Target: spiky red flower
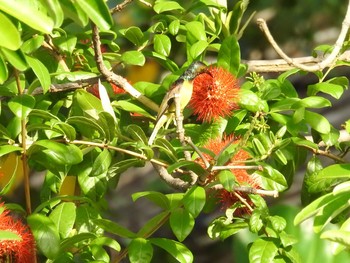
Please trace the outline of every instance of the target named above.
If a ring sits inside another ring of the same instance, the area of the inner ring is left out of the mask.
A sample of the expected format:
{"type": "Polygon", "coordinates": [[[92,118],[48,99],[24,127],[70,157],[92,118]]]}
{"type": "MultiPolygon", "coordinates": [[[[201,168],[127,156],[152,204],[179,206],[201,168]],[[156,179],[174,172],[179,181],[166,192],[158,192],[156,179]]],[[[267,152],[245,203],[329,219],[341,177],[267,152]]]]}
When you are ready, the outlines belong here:
{"type": "MultiPolygon", "coordinates": [[[[260,178],[254,176],[248,173],[246,169],[231,169],[231,171],[234,175],[239,185],[245,186],[249,186],[255,188],[261,188],[261,183],[260,178]]],[[[232,137],[228,136],[223,139],[219,138],[209,140],[203,147],[206,148],[215,154],[219,154],[221,150],[225,147],[232,141],[232,137]]],[[[239,201],[238,197],[232,192],[228,191],[224,189],[220,189],[217,193],[217,197],[222,204],[222,208],[227,208],[239,201]]],[[[240,148],[229,161],[224,165],[231,166],[244,166],[246,161],[251,158],[250,154],[246,151],[240,148]]],[[[217,170],[208,177],[208,183],[212,181],[216,180],[217,170]]],[[[237,214],[244,214],[249,211],[244,208],[242,209],[237,209],[237,214]]],[[[203,154],[209,162],[214,158],[208,154],[203,154]]],[[[232,142],[236,144],[241,141],[238,139],[232,142]]],[[[240,195],[244,195],[245,200],[248,198],[244,193],[239,193],[240,195]]],[[[198,162],[203,165],[203,160],[197,159],[198,162]]],[[[249,199],[247,202],[250,203],[249,199]]]]}
{"type": "MultiPolygon", "coordinates": [[[[99,94],[98,85],[97,83],[93,85],[89,88],[87,90],[91,93],[98,98],[100,98],[99,94]]],[[[113,83],[110,83],[110,84],[112,88],[113,93],[116,94],[122,94],[126,93],[124,89],[120,88],[120,87],[113,83]]]]}
{"type": "Polygon", "coordinates": [[[209,67],[208,72],[211,74],[201,74],[194,79],[193,86],[193,94],[190,102],[190,106],[193,110],[194,114],[197,115],[197,119],[205,122],[209,122],[220,117],[225,117],[231,114],[231,111],[238,108],[237,100],[239,88],[237,79],[228,71],[220,67],[209,67]]]}
{"type": "Polygon", "coordinates": [[[4,203],[0,203],[0,230],[3,230],[12,232],[20,237],[20,240],[12,240],[0,239],[0,262],[32,263],[35,262],[35,243],[34,238],[28,226],[18,219],[13,218],[10,214],[10,211],[4,208],[4,203]]]}

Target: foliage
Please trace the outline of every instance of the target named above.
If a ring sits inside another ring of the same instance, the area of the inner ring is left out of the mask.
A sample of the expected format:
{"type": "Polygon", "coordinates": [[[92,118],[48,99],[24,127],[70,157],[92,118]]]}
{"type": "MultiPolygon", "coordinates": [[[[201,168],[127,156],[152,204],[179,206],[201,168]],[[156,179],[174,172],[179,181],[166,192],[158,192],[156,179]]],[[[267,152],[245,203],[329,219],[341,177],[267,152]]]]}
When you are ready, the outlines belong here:
{"type": "MultiPolygon", "coordinates": [[[[280,74],[276,78],[266,79],[257,73],[248,73],[248,66],[241,61],[240,39],[247,29],[246,12],[248,1],[241,0],[228,7],[209,0],[193,1],[174,1],[156,0],[152,5],[144,2],[124,3],[112,10],[103,0],[19,1],[0,0],[0,115],[1,196],[13,193],[20,182],[24,184],[26,203],[5,205],[26,218],[35,238],[40,259],[47,262],[118,262],[127,256],[131,262],[150,262],[158,249],[164,250],[179,262],[194,262],[194,255],[184,243],[203,214],[216,214],[222,201],[221,214],[209,223],[207,233],[211,239],[225,240],[246,230],[255,235],[248,247],[249,262],[301,262],[302,250],[296,245],[304,237],[294,235],[288,218],[271,212],[265,197],[289,191],[299,166],[307,164],[301,195],[305,207],[294,217],[294,225],[314,216],[313,230],[334,245],[337,253],[350,248],[350,220],[349,216],[350,167],[345,158],[349,150],[349,142],[339,142],[340,132],[318,110],[332,106],[331,98],[339,99],[348,86],[348,80],[345,76],[328,77],[337,66],[348,66],[346,62],[339,60],[326,71],[312,72],[318,80],[307,87],[307,97],[300,97],[290,78],[303,73],[296,68],[280,74]],[[191,63],[198,60],[206,62],[213,61],[213,66],[222,68],[241,80],[241,87],[236,99],[239,107],[234,109],[229,116],[221,116],[209,122],[201,122],[186,108],[184,126],[186,136],[190,136],[193,144],[183,144],[172,125],[162,129],[153,145],[147,144],[156,114],[154,103],[160,103],[168,88],[191,63]],[[120,176],[131,167],[142,167],[151,162],[164,184],[182,190],[169,192],[145,189],[132,195],[132,200],[147,199],[160,209],[136,232],[105,216],[109,205],[104,201],[110,190],[117,187],[120,176]],[[166,77],[129,80],[135,92],[150,100],[142,100],[126,88],[127,84],[104,75],[101,69],[103,65],[121,78],[153,65],[166,77]],[[119,23],[119,16],[137,4],[142,11],[151,13],[152,21],[143,21],[142,26],[119,23]],[[45,175],[40,191],[40,201],[34,208],[30,196],[29,174],[42,171],[45,175]],[[231,141],[216,152],[206,145],[216,138],[231,141]],[[162,226],[168,226],[173,233],[173,237],[154,235],[162,226]],[[101,44],[95,39],[92,23],[100,30],[101,44]],[[96,53],[102,49],[103,63],[96,53]],[[241,177],[255,181],[242,181],[241,177]]],[[[344,122],[345,132],[350,133],[350,120],[344,122]]],[[[330,49],[322,48],[325,53],[330,49]]]]}

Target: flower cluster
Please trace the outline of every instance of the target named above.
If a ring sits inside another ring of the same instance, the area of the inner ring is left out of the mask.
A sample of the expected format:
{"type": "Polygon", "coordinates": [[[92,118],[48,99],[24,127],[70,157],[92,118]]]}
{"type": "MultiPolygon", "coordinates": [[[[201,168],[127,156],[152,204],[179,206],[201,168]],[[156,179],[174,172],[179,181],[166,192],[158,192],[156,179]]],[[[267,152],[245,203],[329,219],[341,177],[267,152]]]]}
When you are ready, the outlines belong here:
{"type": "Polygon", "coordinates": [[[225,117],[230,115],[233,110],[238,108],[237,100],[239,88],[237,79],[228,71],[220,67],[208,67],[208,73],[201,74],[194,79],[193,86],[193,94],[190,102],[190,106],[193,110],[194,114],[197,115],[197,119],[205,122],[209,122],[217,119],[220,117],[225,117]]]}
{"type": "Polygon", "coordinates": [[[2,213],[0,215],[0,230],[4,231],[8,231],[13,233],[19,236],[20,240],[12,240],[0,239],[0,262],[30,263],[35,262],[35,243],[34,238],[28,226],[26,225],[18,219],[10,215],[10,211],[4,208],[4,203],[0,203],[0,212],[2,209],[2,213]]]}
{"type": "MultiPolygon", "coordinates": [[[[261,188],[261,182],[260,178],[248,173],[246,169],[231,169],[231,171],[234,175],[238,184],[244,186],[248,186],[254,188],[261,188]]],[[[219,138],[209,140],[204,146],[204,147],[212,152],[216,155],[233,140],[230,136],[223,139],[219,138]]],[[[227,208],[239,201],[236,195],[232,192],[228,191],[224,189],[220,189],[216,195],[219,200],[222,204],[222,208],[227,208]]],[[[240,148],[233,156],[225,165],[230,166],[244,166],[246,161],[251,158],[250,154],[246,151],[240,148]]],[[[208,178],[208,183],[216,180],[217,171],[214,171],[208,178]]],[[[214,158],[208,154],[204,154],[205,157],[209,162],[214,158]]],[[[245,213],[248,211],[245,209],[236,211],[241,214],[245,213]]],[[[202,165],[204,164],[200,159],[196,160],[202,165]]],[[[240,193],[242,197],[242,194],[247,200],[247,196],[244,195],[244,193],[240,193]]],[[[241,141],[238,139],[233,143],[238,143],[241,141]]]]}

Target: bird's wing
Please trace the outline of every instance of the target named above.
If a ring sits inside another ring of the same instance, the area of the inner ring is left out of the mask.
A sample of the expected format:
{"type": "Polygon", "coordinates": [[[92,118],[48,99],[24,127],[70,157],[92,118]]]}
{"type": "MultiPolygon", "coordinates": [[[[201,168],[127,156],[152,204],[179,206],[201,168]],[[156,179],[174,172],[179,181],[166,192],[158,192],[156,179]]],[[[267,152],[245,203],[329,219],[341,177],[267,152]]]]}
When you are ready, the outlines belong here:
{"type": "Polygon", "coordinates": [[[158,114],[157,115],[156,122],[159,120],[162,115],[164,115],[174,101],[174,98],[177,93],[179,93],[179,89],[181,86],[184,80],[183,79],[179,79],[173,83],[163,99],[163,100],[159,108],[158,114]]]}

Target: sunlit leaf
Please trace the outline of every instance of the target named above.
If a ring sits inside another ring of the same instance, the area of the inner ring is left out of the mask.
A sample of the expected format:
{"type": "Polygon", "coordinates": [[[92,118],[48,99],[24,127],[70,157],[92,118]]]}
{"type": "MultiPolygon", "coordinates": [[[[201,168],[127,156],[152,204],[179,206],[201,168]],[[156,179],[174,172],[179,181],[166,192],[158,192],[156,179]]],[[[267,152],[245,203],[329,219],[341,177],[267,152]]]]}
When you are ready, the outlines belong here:
{"type": "Polygon", "coordinates": [[[193,255],[189,249],[187,248],[181,243],[173,240],[162,238],[151,238],[150,241],[153,244],[165,250],[166,251],[175,258],[178,262],[183,263],[189,263],[193,262],[193,255]]]}
{"type": "Polygon", "coordinates": [[[149,241],[143,238],[137,238],[132,240],[128,247],[128,251],[129,259],[131,263],[135,263],[144,262],[144,263],[151,262],[151,260],[153,256],[153,248],[149,241]]]}

